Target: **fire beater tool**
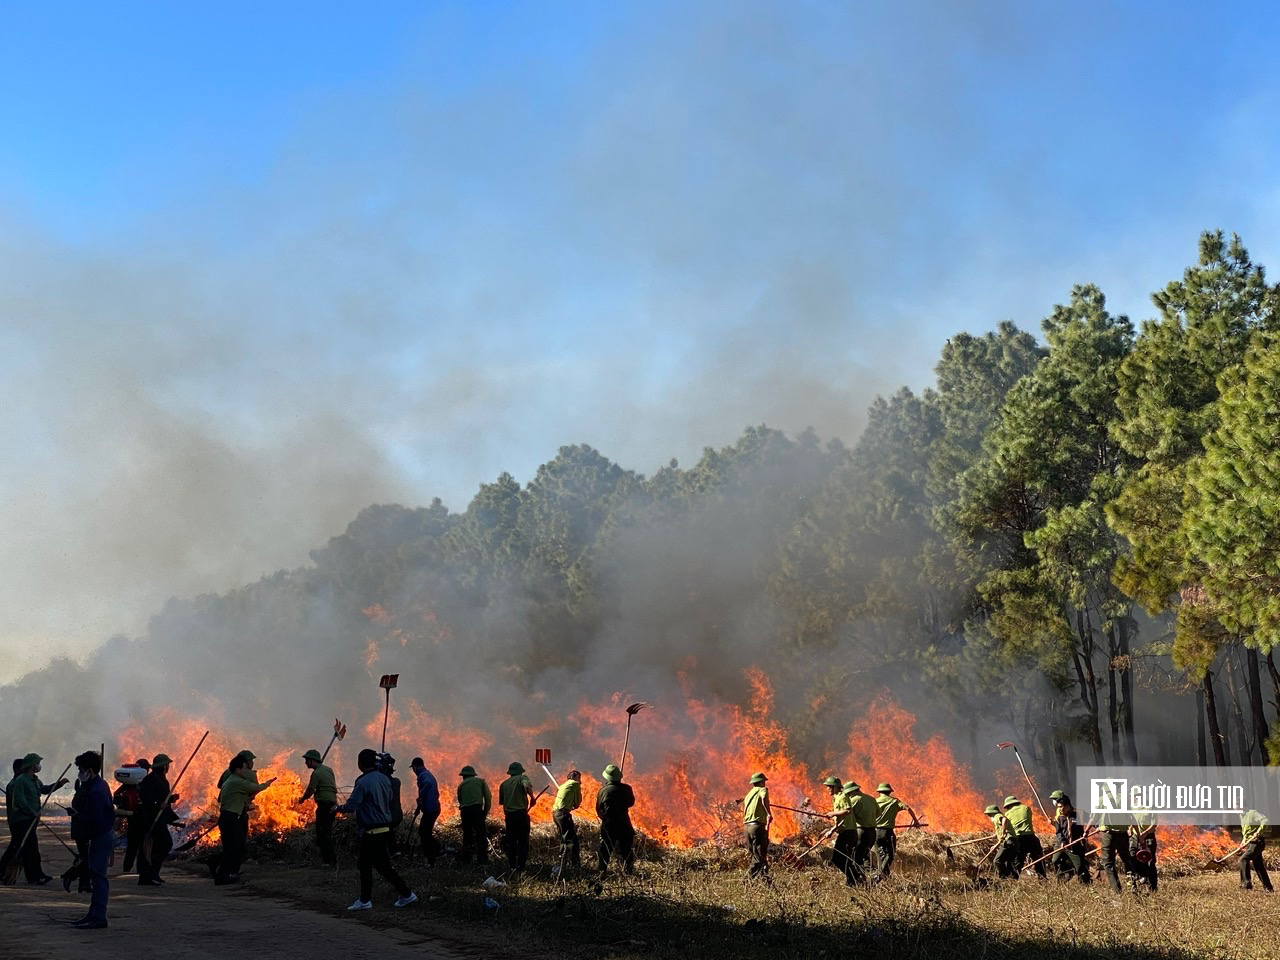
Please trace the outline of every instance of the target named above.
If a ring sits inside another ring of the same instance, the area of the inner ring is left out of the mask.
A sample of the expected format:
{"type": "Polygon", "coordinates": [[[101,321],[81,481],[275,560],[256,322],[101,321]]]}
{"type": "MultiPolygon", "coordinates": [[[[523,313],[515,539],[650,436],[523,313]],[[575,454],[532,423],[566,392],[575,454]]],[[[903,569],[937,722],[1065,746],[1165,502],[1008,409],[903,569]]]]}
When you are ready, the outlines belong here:
{"type": "Polygon", "coordinates": [[[1224,869],[1226,861],[1242,852],[1246,844],[1242,843],[1240,846],[1219,858],[1212,859],[1201,865],[1200,869],[1220,872],[1224,869]]]}
{"type": "Polygon", "coordinates": [[[836,816],[835,814],[797,808],[770,802],[771,809],[778,809],[820,818],[830,818],[836,816]]]}
{"type": "MultiPolygon", "coordinates": [[[[170,800],[166,799],[150,825],[143,839],[143,847],[146,857],[150,859],[153,840],[153,833],[165,810],[170,808],[170,800]]],[[[177,777],[170,787],[170,794],[173,795],[190,765],[202,747],[209,734],[207,729],[193,751],[184,764],[177,777]]]]}
{"type": "Polygon", "coordinates": [[[1089,824],[1084,833],[1079,837],[1060,847],[1054,849],[1035,860],[1025,864],[1022,868],[1024,872],[1047,860],[1068,847],[1084,842],[1096,833],[1092,824],[1089,824]]]}
{"type": "Polygon", "coordinates": [[[619,769],[620,773],[625,772],[625,764],[630,732],[631,722],[634,715],[644,708],[654,706],[650,703],[646,702],[637,702],[630,705],[626,708],[627,718],[627,725],[622,754],[619,764],[619,769]]]}
{"type": "Polygon", "coordinates": [[[815,850],[824,845],[838,829],[838,824],[834,824],[824,832],[817,842],[798,855],[795,860],[795,865],[798,869],[801,861],[815,850]]]}
{"type": "Polygon", "coordinates": [[[77,863],[80,859],[78,852],[72,849],[52,827],[42,822],[41,824],[55,840],[57,840],[64,849],[71,854],[77,863]]]}
{"type": "Polygon", "coordinates": [[[1053,820],[1046,811],[1036,788],[1028,773],[1022,758],[1015,743],[1011,741],[1007,741],[997,743],[997,748],[1001,750],[1008,748],[1012,748],[1021,768],[1028,785],[1032,792],[1043,815],[1047,821],[1052,822],[1053,820]]]}
{"type": "Polygon", "coordinates": [[[391,674],[387,675],[382,675],[378,686],[385,691],[386,697],[386,703],[384,711],[384,722],[382,736],[382,743],[381,752],[385,753],[385,744],[387,724],[389,713],[389,708],[390,694],[392,689],[396,688],[398,681],[398,674],[391,674]]]}
{"type": "MultiPolygon", "coordinates": [[[[321,762],[323,762],[334,743],[344,740],[348,728],[335,717],[333,732],[330,742],[321,755],[321,762]]],[[[384,725],[384,748],[385,746],[385,723],[384,725]]]]}
{"type": "MultiPolygon", "coordinates": [[[[3,876],[0,880],[4,885],[12,885],[16,880],[22,857],[15,857],[14,861],[6,868],[3,876]]],[[[28,839],[37,822],[40,822],[40,816],[53,791],[45,795],[41,803],[36,816],[24,832],[22,842],[17,849],[21,851],[28,839]]],[[[62,780],[73,765],[69,763],[58,779],[62,780]]]]}
{"type": "Polygon", "coordinates": [[[946,845],[944,848],[945,858],[949,863],[956,861],[952,852],[953,848],[995,839],[995,834],[946,845]]]}

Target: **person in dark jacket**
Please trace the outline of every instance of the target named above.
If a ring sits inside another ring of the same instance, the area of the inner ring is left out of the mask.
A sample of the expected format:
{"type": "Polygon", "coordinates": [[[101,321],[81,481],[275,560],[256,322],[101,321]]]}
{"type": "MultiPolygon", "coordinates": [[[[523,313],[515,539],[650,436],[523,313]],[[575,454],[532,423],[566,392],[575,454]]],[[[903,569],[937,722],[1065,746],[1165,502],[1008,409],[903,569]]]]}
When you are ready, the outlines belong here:
{"type": "Polygon", "coordinates": [[[172,794],[167,776],[172,760],[162,752],[153,759],[150,771],[139,786],[140,806],[133,816],[140,817],[144,840],[138,856],[138,885],[159,887],[163,882],[159,876],[161,868],[173,845],[169,825],[179,820],[170,805],[179,799],[177,794],[172,794]]]}
{"type": "Polygon", "coordinates": [[[439,852],[439,844],[434,835],[434,828],[441,812],[438,783],[431,772],[427,769],[422,757],[415,757],[411,763],[411,769],[415,775],[417,790],[417,808],[420,814],[419,835],[421,850],[429,866],[434,866],[439,852]]]}
{"type": "Polygon", "coordinates": [[[84,799],[83,794],[85,785],[77,776],[73,789],[73,798],[70,806],[65,808],[70,816],[70,835],[76,847],[76,856],[72,864],[61,876],[64,890],[69,893],[73,880],[78,882],[77,890],[81,893],[90,892],[91,888],[89,874],[88,856],[91,837],[86,827],[87,822],[82,815],[84,808],[84,799]]]}
{"type": "Polygon", "coordinates": [[[611,858],[617,858],[626,874],[634,871],[634,857],[633,848],[635,832],[628,813],[635,804],[635,797],[631,786],[622,782],[622,773],[618,765],[608,764],[601,775],[604,783],[597,793],[596,802],[596,812],[600,820],[600,844],[598,852],[599,870],[601,874],[607,873],[611,858]]]}
{"type": "Polygon", "coordinates": [[[101,776],[101,756],[95,752],[86,752],[76,758],[79,779],[82,785],[80,800],[82,806],[78,810],[79,829],[90,837],[88,859],[92,894],[88,912],[84,918],[72,924],[74,928],[83,930],[104,929],[108,927],[107,912],[109,889],[107,870],[111,852],[115,843],[115,810],[110,789],[101,776]]]}
{"type": "Polygon", "coordinates": [[[337,812],[355,815],[360,832],[360,849],[358,859],[360,882],[359,897],[346,909],[353,911],[372,909],[373,871],[377,871],[399,894],[394,907],[404,907],[417,901],[416,895],[391,865],[388,849],[392,819],[392,787],[389,778],[377,769],[378,754],[370,748],[359,751],[357,762],[361,772],[346,802],[336,807],[337,812]]]}

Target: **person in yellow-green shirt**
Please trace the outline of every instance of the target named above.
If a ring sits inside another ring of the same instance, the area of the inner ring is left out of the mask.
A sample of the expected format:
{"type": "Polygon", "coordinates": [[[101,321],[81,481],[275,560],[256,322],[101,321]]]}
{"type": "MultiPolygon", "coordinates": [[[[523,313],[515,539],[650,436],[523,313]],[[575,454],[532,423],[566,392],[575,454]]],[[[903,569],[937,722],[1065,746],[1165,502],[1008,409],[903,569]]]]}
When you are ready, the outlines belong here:
{"type": "Polygon", "coordinates": [[[564,782],[559,785],[553,805],[553,821],[559,832],[561,846],[560,873],[570,866],[576,868],[580,867],[580,844],[573,812],[581,806],[582,799],[580,779],[582,774],[575,769],[569,772],[564,782]]]}
{"type": "Polygon", "coordinates": [[[237,882],[246,846],[243,823],[246,810],[255,795],[267,788],[275,781],[274,777],[260,784],[248,778],[249,762],[242,753],[235,756],[230,762],[219,793],[220,814],[218,824],[223,846],[221,855],[210,865],[214,867],[215,883],[221,885],[237,882]]]}
{"type": "Polygon", "coordinates": [[[768,874],[769,827],[772,821],[772,817],[767,786],[767,778],[762,772],[758,772],[751,777],[751,787],[743,799],[744,831],[751,860],[749,878],[768,874]]]}
{"type": "Polygon", "coordinates": [[[462,863],[469,863],[474,854],[478,864],[489,864],[489,847],[486,829],[487,817],[492,805],[491,792],[486,780],[478,776],[473,766],[466,765],[461,768],[459,775],[462,779],[456,790],[462,834],[460,857],[462,863]]]}
{"type": "Polygon", "coordinates": [[[822,783],[829,789],[832,799],[832,815],[835,821],[836,836],[832,860],[832,864],[844,874],[847,884],[852,885],[858,874],[855,859],[857,840],[857,825],[852,813],[852,801],[844,791],[844,784],[838,777],[829,776],[822,783]]]}
{"type": "Polygon", "coordinates": [[[854,822],[857,828],[857,845],[854,858],[859,877],[865,881],[870,867],[871,854],[876,838],[876,825],[878,810],[875,798],[861,791],[859,784],[853,780],[844,784],[843,791],[846,795],[854,822]]]}
{"type": "Polygon", "coordinates": [[[1272,893],[1273,887],[1263,857],[1266,844],[1264,833],[1268,819],[1257,811],[1252,809],[1241,815],[1243,853],[1240,862],[1240,888],[1246,890],[1252,889],[1251,870],[1256,870],[1260,882],[1264,890],[1272,893]]]}
{"type": "Polygon", "coordinates": [[[337,799],[336,779],[333,770],[322,762],[322,755],[316,749],[309,749],[302,755],[306,766],[311,772],[307,787],[297,803],[301,804],[314,797],[316,808],[316,843],[320,850],[323,864],[327,866],[336,866],[336,853],[332,835],[337,799]]]}
{"type": "Polygon", "coordinates": [[[512,872],[519,873],[524,870],[528,859],[531,822],[529,813],[536,801],[531,782],[522,764],[515,760],[509,765],[508,777],[499,787],[499,803],[503,808],[506,824],[504,835],[504,846],[512,872]]]}
{"type": "Polygon", "coordinates": [[[883,782],[878,786],[875,801],[877,809],[875,850],[877,857],[876,871],[873,878],[878,882],[889,877],[896,850],[896,819],[899,812],[906,811],[911,814],[913,824],[919,821],[909,804],[892,795],[893,789],[889,783],[883,782]]]}
{"type": "Polygon", "coordinates": [[[1018,844],[1008,820],[995,804],[989,804],[983,813],[990,818],[994,829],[996,854],[995,859],[997,874],[1000,879],[1017,879],[1018,873],[1015,865],[1018,851],[1018,844]]]}

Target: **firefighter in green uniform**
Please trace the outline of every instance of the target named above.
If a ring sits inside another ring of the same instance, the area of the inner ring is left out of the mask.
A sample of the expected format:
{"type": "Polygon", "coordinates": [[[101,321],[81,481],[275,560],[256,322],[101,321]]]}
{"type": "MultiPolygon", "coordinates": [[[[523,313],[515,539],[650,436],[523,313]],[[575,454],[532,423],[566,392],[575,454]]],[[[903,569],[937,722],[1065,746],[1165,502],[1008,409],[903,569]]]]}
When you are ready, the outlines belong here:
{"type": "Polygon", "coordinates": [[[751,776],[751,787],[743,799],[744,832],[751,860],[748,877],[755,877],[768,874],[769,827],[772,821],[772,817],[767,786],[767,777],[760,771],[751,776]]]}
{"type": "Polygon", "coordinates": [[[68,783],[65,777],[46,787],[38,778],[43,758],[32,752],[15,765],[18,773],[6,788],[6,813],[11,841],[0,860],[0,873],[16,858],[22,862],[26,883],[40,885],[50,882],[54,879],[43,871],[35,825],[38,820],[42,795],[52,793],[68,783]]]}
{"type": "Polygon", "coordinates": [[[849,808],[857,829],[857,842],[854,859],[858,877],[865,881],[870,867],[871,852],[875,842],[878,808],[875,798],[862,792],[859,785],[855,780],[844,783],[843,791],[848,799],[849,808]]]}
{"type": "Polygon", "coordinates": [[[560,872],[571,866],[575,868],[580,867],[580,844],[573,812],[581,806],[582,797],[580,781],[581,773],[576,769],[569,772],[565,781],[559,785],[553,805],[553,821],[560,835],[561,849],[560,872]]]}
{"type": "MultiPolygon", "coordinates": [[[[1004,801],[1004,815],[1008,820],[1017,842],[1016,870],[1021,871],[1024,865],[1036,861],[1042,861],[1043,849],[1034,829],[1032,809],[1013,796],[1007,796],[1004,801]]],[[[1047,877],[1047,872],[1043,862],[1036,862],[1034,870],[1041,877],[1047,877]]]]}
{"type": "Polygon", "coordinates": [[[486,781],[478,776],[473,766],[465,764],[460,771],[461,781],[456,790],[462,834],[460,858],[463,863],[468,863],[474,854],[478,864],[489,864],[488,839],[486,833],[487,816],[492,806],[491,792],[486,781]]]}
{"type": "Polygon", "coordinates": [[[1241,815],[1243,853],[1240,862],[1240,888],[1246,890],[1252,889],[1251,870],[1256,870],[1260,882],[1264,890],[1272,893],[1273,887],[1262,855],[1266,845],[1264,831],[1268,820],[1256,810],[1252,809],[1241,815]]]}
{"type": "Polygon", "coordinates": [[[1134,819],[1129,814],[1113,812],[1102,813],[1102,822],[1099,829],[1100,848],[1104,871],[1113,892],[1117,893],[1121,892],[1121,886],[1116,869],[1116,859],[1119,858],[1132,888],[1138,875],[1137,865],[1132,858],[1129,842],[1129,831],[1134,819]]]}
{"type": "Polygon", "coordinates": [[[1143,807],[1134,807],[1134,823],[1130,828],[1133,859],[1138,879],[1145,881],[1152,892],[1158,891],[1157,855],[1157,841],[1156,836],[1157,818],[1154,812],[1143,807]]]}
{"type": "Polygon", "coordinates": [[[842,780],[830,775],[822,783],[828,788],[832,798],[832,815],[835,821],[836,837],[832,859],[832,864],[844,874],[847,884],[853,885],[858,875],[855,859],[857,840],[857,829],[856,822],[852,814],[852,804],[848,795],[844,792],[842,780]]]}
{"type": "Polygon", "coordinates": [[[311,773],[305,792],[298,801],[299,805],[314,797],[316,806],[316,843],[320,850],[323,864],[327,866],[336,866],[336,853],[332,836],[337,800],[336,778],[333,770],[324,764],[322,756],[316,749],[309,749],[303,755],[304,762],[311,773]]]}
{"type": "Polygon", "coordinates": [[[1016,865],[1018,850],[1018,843],[1008,820],[995,804],[989,804],[983,813],[991,819],[995,835],[995,862],[998,877],[1002,879],[1017,879],[1018,873],[1016,865]]]}
{"type": "Polygon", "coordinates": [[[527,864],[531,828],[530,811],[536,802],[531,783],[522,764],[514,760],[508,767],[508,777],[499,787],[499,804],[503,808],[506,825],[504,833],[503,844],[512,872],[521,873],[527,864]]]}
{"type": "Polygon", "coordinates": [[[217,886],[237,882],[247,843],[244,824],[248,823],[246,811],[255,796],[276,781],[274,777],[261,784],[250,778],[249,760],[242,753],[231,759],[219,793],[220,814],[218,824],[222,840],[222,853],[209,861],[217,886]]]}
{"type": "Polygon", "coordinates": [[[1074,874],[1085,886],[1091,882],[1091,873],[1088,863],[1084,828],[1080,825],[1077,811],[1068,795],[1058,788],[1049,795],[1055,810],[1054,827],[1058,846],[1049,860],[1060,880],[1069,879],[1074,874]]]}
{"type": "Polygon", "coordinates": [[[914,810],[902,800],[892,796],[893,788],[889,783],[884,782],[878,785],[875,801],[877,808],[875,846],[877,858],[877,866],[873,879],[878,882],[889,877],[896,849],[896,820],[898,813],[904,810],[911,815],[913,825],[919,822],[914,810]]]}

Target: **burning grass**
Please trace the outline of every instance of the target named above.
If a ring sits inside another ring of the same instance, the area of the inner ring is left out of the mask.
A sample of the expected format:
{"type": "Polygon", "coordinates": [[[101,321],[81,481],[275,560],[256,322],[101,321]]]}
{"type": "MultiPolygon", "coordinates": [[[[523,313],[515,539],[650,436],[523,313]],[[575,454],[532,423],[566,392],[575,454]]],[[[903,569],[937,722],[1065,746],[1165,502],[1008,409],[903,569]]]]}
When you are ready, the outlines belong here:
{"type": "MultiPolygon", "coordinates": [[[[894,880],[875,889],[847,888],[839,874],[816,856],[791,867],[800,842],[776,851],[772,885],[745,882],[745,852],[735,844],[706,843],[685,850],[644,843],[634,877],[611,876],[599,884],[590,870],[557,884],[550,875],[559,850],[549,828],[535,827],[532,871],[526,879],[489,892],[501,905],[496,911],[484,908],[486,868],[455,866],[447,853],[435,869],[401,861],[400,868],[423,901],[411,911],[389,910],[390,892],[379,880],[375,887],[376,911],[351,921],[394,926],[501,957],[549,952],[574,959],[662,957],[714,960],[760,953],[773,957],[832,957],[871,952],[882,958],[1010,958],[1170,960],[1208,956],[1233,960],[1280,957],[1280,931],[1274,922],[1274,901],[1262,894],[1237,891],[1234,876],[1201,872],[1193,868],[1202,851],[1189,846],[1181,859],[1164,863],[1159,894],[1113,896],[1102,882],[1089,887],[1024,879],[1000,884],[975,879],[964,869],[982,854],[956,850],[957,864],[947,865],[944,845],[962,838],[936,834],[903,836],[894,880]]],[[[288,898],[325,913],[341,914],[357,888],[350,825],[340,825],[341,869],[320,869],[306,833],[259,834],[252,843],[255,862],[246,868],[251,890],[288,898]]],[[[593,863],[594,829],[586,822],[583,829],[584,862],[593,863]]],[[[448,849],[458,844],[456,824],[437,831],[448,849]]],[[[497,862],[488,870],[505,879],[497,862]]]]}

